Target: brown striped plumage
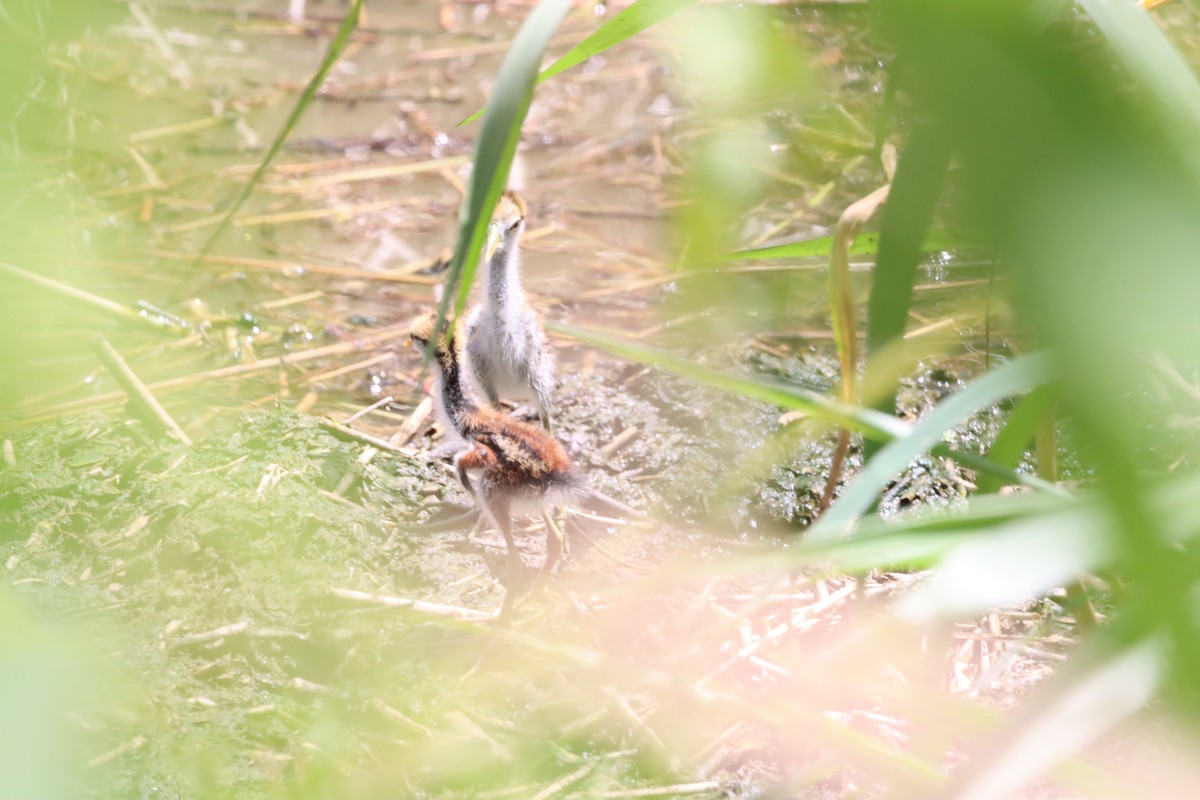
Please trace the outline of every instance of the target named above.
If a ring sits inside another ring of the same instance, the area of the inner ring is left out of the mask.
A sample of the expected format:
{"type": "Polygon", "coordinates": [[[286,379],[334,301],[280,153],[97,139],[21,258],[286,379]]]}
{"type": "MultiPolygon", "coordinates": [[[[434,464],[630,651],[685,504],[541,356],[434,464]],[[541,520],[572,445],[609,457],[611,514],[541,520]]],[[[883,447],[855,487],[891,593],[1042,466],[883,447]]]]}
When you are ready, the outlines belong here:
{"type": "MultiPolygon", "coordinates": [[[[460,327],[443,335],[432,349],[435,372],[435,401],[440,416],[467,445],[453,458],[460,482],[477,500],[487,515],[504,536],[509,555],[509,578],[502,614],[510,610],[521,566],[520,557],[511,534],[512,513],[569,502],[584,484],[560,444],[543,429],[514,419],[489,408],[480,408],[466,392],[461,379],[462,336],[460,327]]],[[[556,529],[547,518],[547,557],[534,586],[539,587],[547,578],[564,545],[556,529]]],[[[436,315],[431,311],[414,321],[411,328],[412,341],[427,352],[434,338],[436,315]]]]}

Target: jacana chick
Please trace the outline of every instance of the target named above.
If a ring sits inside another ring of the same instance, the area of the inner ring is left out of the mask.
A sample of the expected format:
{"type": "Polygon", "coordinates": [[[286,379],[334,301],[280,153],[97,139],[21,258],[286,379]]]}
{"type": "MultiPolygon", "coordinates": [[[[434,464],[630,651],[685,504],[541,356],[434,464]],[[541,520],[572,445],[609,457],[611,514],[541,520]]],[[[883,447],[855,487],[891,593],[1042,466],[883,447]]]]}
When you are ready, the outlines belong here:
{"type": "Polygon", "coordinates": [[[521,197],[511,190],[501,197],[489,226],[484,256],[488,271],[486,291],[480,300],[469,312],[466,319],[466,362],[471,380],[494,408],[502,399],[531,400],[535,404],[542,427],[549,429],[555,366],[538,316],[529,305],[521,285],[519,239],[525,228],[526,207],[521,197]]]}
{"type": "Polygon", "coordinates": [[[504,537],[508,555],[508,579],[501,617],[511,609],[522,564],[511,530],[513,513],[540,509],[546,524],[546,559],[534,583],[535,590],[544,584],[563,549],[562,534],[545,512],[548,507],[572,502],[585,484],[561,446],[548,432],[491,409],[479,407],[465,390],[462,381],[461,337],[450,331],[434,341],[436,313],[430,312],[413,321],[410,331],[412,342],[429,355],[434,366],[434,401],[442,418],[446,419],[467,445],[453,459],[459,481],[476,499],[485,514],[504,537]]]}

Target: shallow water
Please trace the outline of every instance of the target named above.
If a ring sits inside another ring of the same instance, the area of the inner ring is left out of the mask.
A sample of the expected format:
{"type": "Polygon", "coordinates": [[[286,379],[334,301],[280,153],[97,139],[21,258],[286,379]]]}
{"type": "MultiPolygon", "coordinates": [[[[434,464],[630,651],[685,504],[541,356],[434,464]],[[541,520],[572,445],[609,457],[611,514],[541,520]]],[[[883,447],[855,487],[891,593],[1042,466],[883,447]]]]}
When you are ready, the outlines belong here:
{"type": "MultiPolygon", "coordinates": [[[[124,304],[147,303],[193,325],[216,320],[199,348],[129,332],[37,289],[16,296],[11,326],[35,346],[13,364],[26,375],[8,390],[21,418],[112,388],[83,343],[96,328],[105,329],[147,382],[291,350],[344,341],[410,317],[435,296],[437,275],[376,275],[426,267],[451,243],[475,125],[454,126],[479,106],[525,6],[449,5],[453,33],[440,28],[437,6],[413,2],[372,8],[362,30],[289,144],[214,251],[213,264],[193,266],[187,256],[200,248],[293,103],[327,41],[279,18],[277,3],[253,7],[157,7],[148,28],[129,18],[54,48],[49,73],[79,121],[55,132],[61,146],[45,169],[73,179],[38,188],[67,210],[44,221],[62,229],[58,242],[21,241],[19,263],[124,304]],[[415,174],[352,181],[359,169],[421,169],[415,174]]],[[[791,345],[831,346],[822,262],[788,264],[783,271],[738,271],[725,276],[672,275],[676,234],[670,221],[682,167],[680,148],[706,124],[693,116],[668,51],[644,45],[672,41],[658,35],[619,48],[540,87],[511,182],[531,201],[525,245],[526,286],[548,317],[697,347],[752,333],[791,345]]],[[[821,12],[799,12],[812,50],[834,64],[825,77],[830,94],[799,130],[827,122],[823,135],[841,134],[849,116],[863,127],[878,104],[878,67],[861,34],[843,40],[854,11],[838,12],[838,25],[826,25],[821,12]]],[[[823,233],[876,168],[847,172],[814,206],[812,194],[831,176],[827,162],[809,162],[796,153],[766,202],[748,211],[743,228],[778,239],[823,233]]],[[[949,258],[919,288],[914,317],[942,327],[941,338],[952,350],[981,341],[990,267],[959,267],[949,258]]],[[[277,381],[248,378],[207,391],[203,381],[188,396],[227,409],[230,387],[240,400],[267,397],[277,381]]],[[[323,386],[314,409],[320,413],[363,401],[364,368],[323,386]]],[[[553,50],[559,53],[596,22],[583,15],[570,21],[553,50]]],[[[403,356],[371,367],[380,383],[412,367],[403,356]]],[[[564,364],[577,364],[587,353],[562,340],[564,364]]],[[[317,3],[308,12],[336,18],[340,5],[317,3]]],[[[304,391],[274,399],[294,406],[304,391]]],[[[801,138],[790,148],[813,148],[801,138]]]]}

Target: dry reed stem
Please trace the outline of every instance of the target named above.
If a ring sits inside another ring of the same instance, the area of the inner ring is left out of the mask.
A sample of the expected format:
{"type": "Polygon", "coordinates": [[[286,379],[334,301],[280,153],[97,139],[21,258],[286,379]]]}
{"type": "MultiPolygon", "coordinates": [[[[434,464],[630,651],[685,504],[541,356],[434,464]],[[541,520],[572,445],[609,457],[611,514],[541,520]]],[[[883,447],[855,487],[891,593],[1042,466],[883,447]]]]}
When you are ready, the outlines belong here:
{"type": "MultiPolygon", "coordinates": [[[[221,380],[325,358],[341,356],[395,339],[408,336],[410,326],[405,323],[381,331],[353,342],[345,342],[296,353],[290,353],[245,364],[230,366],[156,382],[146,385],[149,390],[158,392],[191,386],[203,382],[221,380]]],[[[92,397],[68,402],[42,410],[36,419],[48,419],[70,412],[98,406],[118,400],[125,394],[121,391],[114,391],[92,397]]]]}
{"type": "Polygon", "coordinates": [[[957,324],[957,320],[953,317],[948,317],[943,319],[923,325],[906,333],[904,339],[911,339],[926,335],[947,328],[954,328],[957,324]]]}
{"type": "Polygon", "coordinates": [[[127,395],[132,406],[139,411],[138,418],[160,433],[165,434],[188,446],[192,444],[190,439],[107,340],[102,335],[98,334],[92,338],[92,345],[100,360],[127,395]]]}
{"type": "Polygon", "coordinates": [[[919,284],[914,286],[914,291],[929,291],[950,288],[957,288],[973,286],[986,286],[992,284],[993,280],[984,278],[986,279],[971,279],[955,281],[943,281],[932,283],[919,284]]]}
{"type": "MultiPolygon", "coordinates": [[[[653,570],[645,565],[633,560],[625,559],[612,553],[606,548],[594,537],[589,534],[580,526],[570,519],[572,535],[581,538],[603,556],[619,566],[640,574],[647,574],[653,570]]],[[[572,512],[573,515],[580,512],[572,512]]]]}
{"type": "Polygon", "coordinates": [[[137,735],[128,741],[109,751],[101,755],[94,757],[87,762],[87,766],[91,768],[99,767],[112,761],[126,754],[137,750],[144,746],[149,740],[145,735],[137,735]]]}
{"type": "Polygon", "coordinates": [[[336,490],[332,492],[322,489],[317,490],[319,495],[346,507],[361,511],[365,510],[362,506],[346,498],[336,490]]]}
{"type": "Polygon", "coordinates": [[[126,149],[132,159],[137,165],[142,172],[146,182],[153,184],[163,183],[157,171],[142,154],[138,147],[130,145],[126,149]]]}
{"type": "MultiPolygon", "coordinates": [[[[354,206],[332,205],[314,209],[307,209],[298,211],[239,216],[234,217],[231,224],[235,228],[244,228],[325,219],[332,217],[345,217],[404,204],[405,200],[401,198],[388,198],[383,200],[359,204],[354,206]]],[[[221,213],[167,226],[165,230],[171,233],[182,233],[218,225],[227,214],[221,213]]]]}
{"type": "Polygon", "coordinates": [[[157,191],[167,189],[171,184],[159,181],[149,181],[139,184],[134,184],[96,192],[94,196],[98,198],[108,198],[151,191],[157,191]]]}
{"type": "Polygon", "coordinates": [[[169,64],[169,73],[174,80],[181,84],[186,84],[193,78],[192,73],[186,62],[179,56],[175,49],[170,43],[138,2],[129,2],[128,7],[130,13],[138,23],[162,58],[169,64]]]}
{"type": "Polygon", "coordinates": [[[133,322],[148,326],[160,331],[169,327],[157,319],[143,315],[127,306],[44,276],[24,270],[6,263],[0,262],[0,272],[50,291],[74,301],[81,303],[97,311],[126,322],[133,322]]]}
{"type": "Polygon", "coordinates": [[[360,418],[383,406],[392,402],[394,398],[390,394],[356,412],[342,421],[343,424],[348,425],[360,418]]]}
{"type": "Polygon", "coordinates": [[[375,436],[350,428],[328,419],[323,418],[318,420],[318,425],[332,433],[370,445],[377,449],[411,458],[416,456],[416,451],[409,448],[395,446],[387,441],[375,436]]]}
{"type": "MultiPolygon", "coordinates": [[[[433,405],[431,399],[426,397],[393,435],[388,440],[389,444],[401,448],[410,440],[423,420],[427,418],[433,405]]],[[[360,456],[341,478],[334,491],[336,495],[343,495],[371,462],[379,450],[369,444],[360,456]]],[[[389,396],[348,418],[343,424],[347,424],[378,407],[392,401],[392,397],[389,396]]]]}
{"type": "Polygon", "coordinates": [[[441,169],[438,173],[441,178],[449,185],[453,188],[460,197],[466,195],[466,187],[465,183],[456,173],[449,169],[441,169]]]}
{"type": "Polygon", "coordinates": [[[379,451],[375,447],[368,445],[342,476],[330,496],[342,501],[346,493],[361,474],[366,465],[370,462],[379,451]]]}
{"type": "Polygon", "coordinates": [[[219,116],[212,116],[191,121],[142,131],[131,135],[128,140],[131,144],[143,142],[158,138],[194,132],[211,128],[226,122],[226,118],[219,116]]]}
{"type": "MultiPolygon", "coordinates": [[[[331,169],[357,167],[358,162],[342,157],[317,161],[282,163],[271,164],[266,173],[267,176],[278,175],[285,176],[295,174],[303,174],[331,169]]],[[[252,175],[258,167],[259,163],[249,163],[230,166],[217,170],[215,174],[217,178],[239,177],[252,175]]]]}
{"type": "Polygon", "coordinates": [[[473,609],[400,597],[373,594],[362,591],[338,588],[330,588],[330,594],[341,599],[393,608],[406,608],[420,613],[469,621],[484,621],[496,618],[496,613],[480,611],[473,609]]]}
{"type": "MultiPolygon", "coordinates": [[[[399,271],[380,272],[362,269],[309,263],[256,258],[214,255],[210,254],[201,259],[202,263],[279,272],[286,277],[289,272],[300,270],[304,272],[342,278],[384,282],[392,282],[431,286],[440,283],[438,279],[430,276],[414,275],[399,271]]],[[[191,262],[195,260],[194,254],[160,249],[150,253],[154,258],[191,262]]]]}
{"type": "Polygon", "coordinates": [[[183,636],[170,642],[170,649],[196,644],[206,643],[246,632],[249,626],[248,621],[240,621],[206,631],[183,636]]]}
{"type": "Polygon", "coordinates": [[[435,172],[468,164],[471,160],[466,156],[453,156],[444,158],[418,162],[354,170],[292,181],[286,188],[290,190],[297,190],[338,185],[349,183],[382,179],[429,172],[435,172]]]}
{"type": "Polygon", "coordinates": [[[608,443],[600,449],[598,455],[603,460],[607,460],[622,449],[630,444],[640,435],[641,431],[637,426],[630,426],[623,430],[608,443]]]}
{"type": "Polygon", "coordinates": [[[404,421],[396,432],[388,439],[391,443],[399,446],[407,444],[430,416],[432,412],[432,398],[427,396],[415,407],[413,411],[404,421]]]}
{"type": "Polygon", "coordinates": [[[631,726],[634,730],[638,731],[643,739],[657,758],[666,764],[673,760],[672,754],[660,737],[633,706],[628,697],[623,693],[610,686],[603,686],[604,694],[631,726]]]}
{"type": "Polygon", "coordinates": [[[326,292],[319,290],[315,290],[309,292],[285,297],[274,300],[260,302],[255,304],[254,308],[259,311],[264,311],[273,310],[299,304],[326,297],[326,292]]]}
{"type": "Polygon", "coordinates": [[[704,777],[711,773],[719,762],[724,756],[726,751],[724,745],[731,739],[743,730],[743,723],[739,721],[732,724],[693,755],[688,761],[696,765],[696,773],[704,777]]]}
{"type": "Polygon", "coordinates": [[[723,785],[716,781],[697,782],[636,789],[618,790],[594,793],[590,791],[587,795],[572,794],[568,798],[632,798],[659,797],[672,795],[695,794],[722,791],[723,785]]]}
{"type": "Polygon", "coordinates": [[[387,718],[405,726],[418,733],[429,736],[431,736],[435,733],[429,728],[412,719],[408,716],[386,704],[383,700],[376,698],[370,702],[371,707],[387,718]]]}
{"type": "MultiPolygon", "coordinates": [[[[790,609],[788,621],[772,628],[763,636],[755,638],[738,650],[736,654],[719,665],[697,681],[696,685],[701,686],[742,661],[750,659],[764,646],[774,642],[791,632],[800,633],[816,625],[819,621],[817,616],[842,603],[853,595],[857,585],[853,582],[849,582],[839,590],[807,605],[790,609]]],[[[733,618],[740,619],[749,616],[739,613],[733,618]]]]}
{"type": "Polygon", "coordinates": [[[682,325],[702,318],[706,315],[707,311],[698,310],[694,312],[683,314],[674,318],[643,329],[633,334],[632,338],[639,340],[645,339],[655,335],[673,327],[677,327],[682,325]]]}
{"type": "Polygon", "coordinates": [[[530,800],[548,800],[558,793],[572,784],[577,782],[592,772],[597,765],[594,763],[589,763],[566,775],[546,787],[530,798],[530,800]]]}
{"type": "Polygon", "coordinates": [[[362,360],[348,365],[344,365],[324,372],[307,375],[299,382],[305,385],[311,385],[370,367],[388,360],[395,358],[395,353],[389,351],[371,356],[362,360]]]}
{"type": "MultiPolygon", "coordinates": [[[[511,41],[505,40],[466,46],[429,49],[413,55],[411,59],[414,63],[421,63],[429,61],[446,60],[470,56],[504,53],[511,47],[511,41]]],[[[550,43],[550,48],[567,44],[573,44],[587,37],[588,32],[574,32],[555,36],[550,43]]]]}
{"type": "Polygon", "coordinates": [[[356,81],[344,81],[335,83],[327,81],[321,92],[319,97],[337,96],[374,89],[383,89],[406,84],[416,78],[420,77],[426,73],[426,69],[418,67],[407,67],[402,69],[396,70],[356,81]]]}
{"type": "MultiPolygon", "coordinates": [[[[857,384],[858,350],[852,292],[850,284],[849,249],[867,221],[884,205],[890,192],[890,183],[847,206],[836,226],[829,264],[829,278],[833,325],[841,375],[841,398],[844,403],[852,405],[860,401],[857,384]]],[[[830,470],[818,506],[818,513],[823,513],[832,502],[839,482],[851,439],[850,430],[839,427],[837,443],[832,456],[830,470]]]]}

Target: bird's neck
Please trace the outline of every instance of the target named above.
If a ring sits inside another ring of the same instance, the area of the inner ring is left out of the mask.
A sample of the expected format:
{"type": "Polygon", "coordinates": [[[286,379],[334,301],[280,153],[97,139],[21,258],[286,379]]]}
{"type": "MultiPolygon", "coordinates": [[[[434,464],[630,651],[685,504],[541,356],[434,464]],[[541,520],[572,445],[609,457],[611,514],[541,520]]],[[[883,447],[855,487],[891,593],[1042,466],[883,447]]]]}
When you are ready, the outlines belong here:
{"type": "Polygon", "coordinates": [[[510,243],[504,243],[494,254],[488,265],[488,304],[499,311],[523,305],[524,295],[520,280],[519,252],[515,241],[510,243]]]}
{"type": "Polygon", "coordinates": [[[465,391],[462,382],[459,356],[455,344],[448,347],[442,347],[438,349],[436,361],[437,367],[435,378],[437,393],[441,400],[444,412],[453,426],[461,435],[464,431],[465,421],[468,415],[478,410],[477,406],[465,391]]]}

